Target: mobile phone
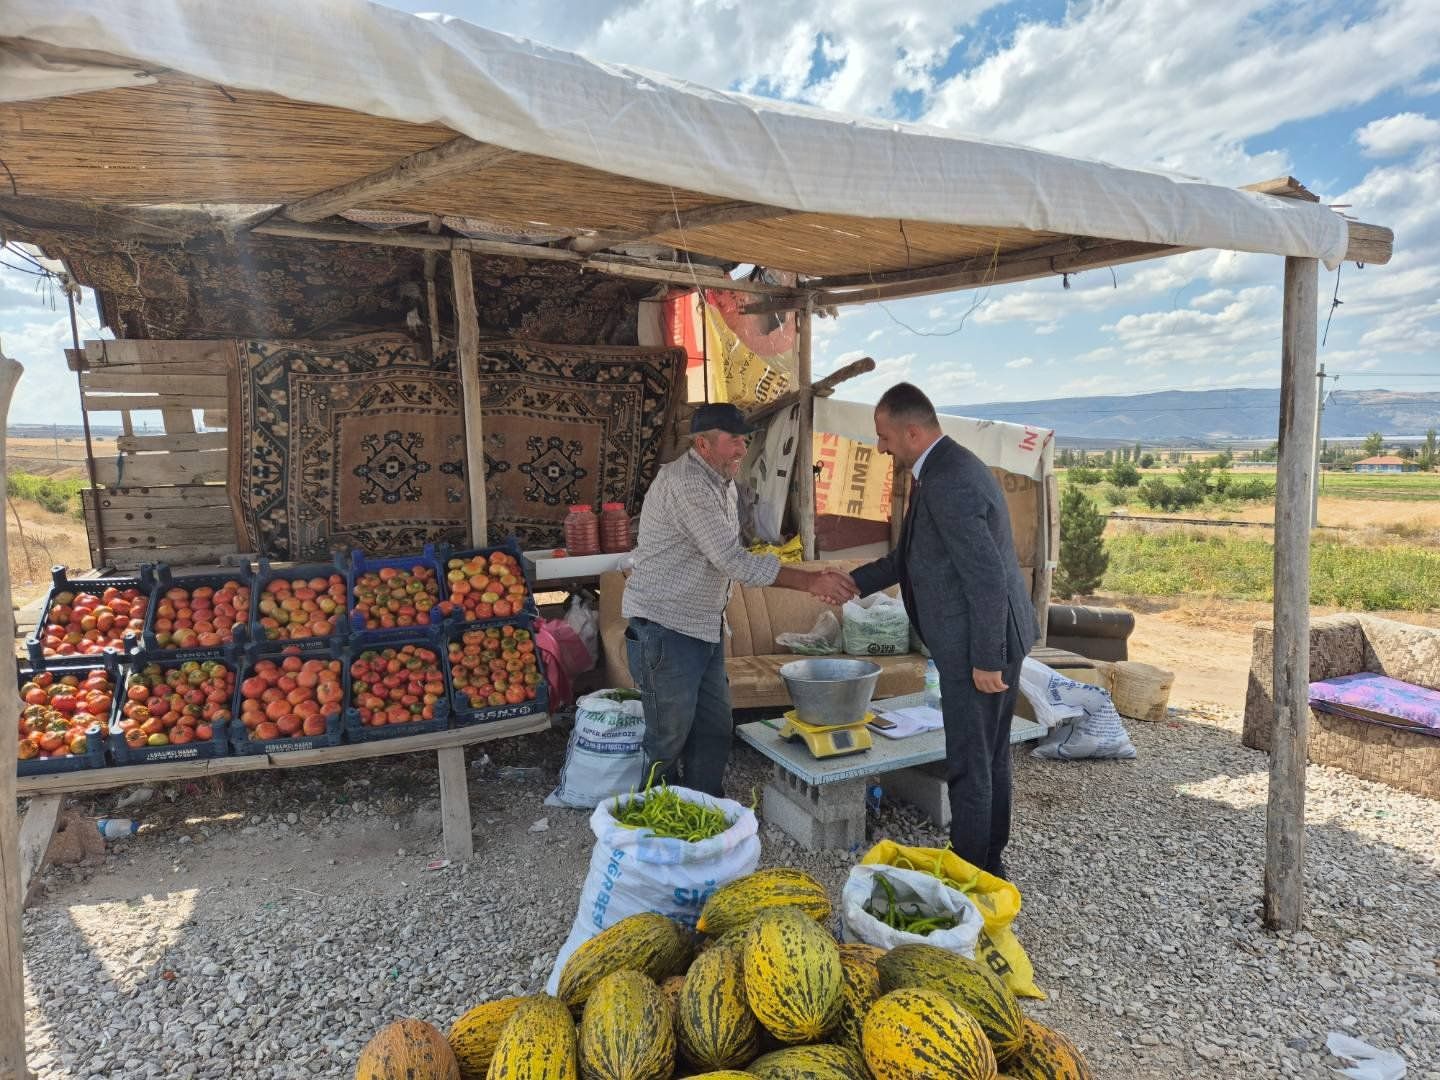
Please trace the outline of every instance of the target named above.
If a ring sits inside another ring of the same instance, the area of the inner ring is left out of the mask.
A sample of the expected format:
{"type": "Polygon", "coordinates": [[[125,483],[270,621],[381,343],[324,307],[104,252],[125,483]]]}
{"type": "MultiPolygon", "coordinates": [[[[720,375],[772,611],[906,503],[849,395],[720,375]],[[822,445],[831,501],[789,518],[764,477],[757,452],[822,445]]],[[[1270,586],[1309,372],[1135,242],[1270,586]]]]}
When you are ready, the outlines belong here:
{"type": "Polygon", "coordinates": [[[892,729],[896,727],[895,723],[887,718],[877,715],[866,725],[878,731],[883,731],[892,729]]]}

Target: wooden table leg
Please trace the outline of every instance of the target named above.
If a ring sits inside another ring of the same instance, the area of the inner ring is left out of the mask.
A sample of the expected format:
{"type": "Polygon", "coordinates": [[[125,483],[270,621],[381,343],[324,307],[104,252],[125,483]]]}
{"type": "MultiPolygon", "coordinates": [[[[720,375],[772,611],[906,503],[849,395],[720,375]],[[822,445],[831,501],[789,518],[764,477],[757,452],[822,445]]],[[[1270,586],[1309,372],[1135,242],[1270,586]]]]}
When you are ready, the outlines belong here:
{"type": "Polygon", "coordinates": [[[470,808],[468,798],[468,782],[463,746],[437,750],[439,774],[443,840],[445,857],[452,860],[469,860],[473,855],[470,808]]]}
{"type": "Polygon", "coordinates": [[[58,794],[32,797],[27,811],[20,824],[18,842],[20,861],[20,895],[22,899],[22,908],[29,903],[29,885],[43,865],[45,856],[56,829],[65,796],[58,794]]]}

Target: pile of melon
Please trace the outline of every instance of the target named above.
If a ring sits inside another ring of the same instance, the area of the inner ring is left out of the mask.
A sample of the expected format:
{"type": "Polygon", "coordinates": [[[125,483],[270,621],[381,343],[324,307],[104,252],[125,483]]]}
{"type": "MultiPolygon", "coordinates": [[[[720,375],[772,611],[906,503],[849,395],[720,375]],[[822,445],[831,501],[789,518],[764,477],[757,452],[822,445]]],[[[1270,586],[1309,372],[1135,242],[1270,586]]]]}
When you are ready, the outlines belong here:
{"type": "Polygon", "coordinates": [[[659,915],[641,914],[621,921],[580,945],[562,969],[557,994],[505,998],[476,1006],[457,1020],[447,1037],[419,1020],[401,1020],[378,1033],[361,1053],[356,1080],[812,1080],[1090,1080],[1090,1069],[1068,1038],[1024,1016],[1015,997],[989,969],[967,958],[924,944],[907,944],[888,951],[866,945],[839,944],[826,928],[832,908],[822,885],[799,870],[772,868],[735,881],[715,892],[703,908],[696,934],[659,915]]]}

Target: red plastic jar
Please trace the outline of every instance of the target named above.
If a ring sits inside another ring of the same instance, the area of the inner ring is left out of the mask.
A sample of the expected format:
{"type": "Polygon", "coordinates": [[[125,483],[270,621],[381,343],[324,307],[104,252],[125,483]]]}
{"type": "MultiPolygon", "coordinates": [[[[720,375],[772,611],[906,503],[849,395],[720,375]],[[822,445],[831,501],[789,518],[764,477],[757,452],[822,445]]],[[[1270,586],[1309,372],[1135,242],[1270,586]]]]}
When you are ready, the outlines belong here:
{"type": "Polygon", "coordinates": [[[601,550],[600,537],[600,522],[589,504],[571,505],[568,514],[563,524],[567,553],[571,556],[585,556],[599,554],[601,550]]]}
{"type": "Polygon", "coordinates": [[[630,527],[630,519],[624,503],[616,502],[603,503],[600,521],[600,540],[602,551],[606,553],[622,553],[630,551],[633,546],[630,527]]]}

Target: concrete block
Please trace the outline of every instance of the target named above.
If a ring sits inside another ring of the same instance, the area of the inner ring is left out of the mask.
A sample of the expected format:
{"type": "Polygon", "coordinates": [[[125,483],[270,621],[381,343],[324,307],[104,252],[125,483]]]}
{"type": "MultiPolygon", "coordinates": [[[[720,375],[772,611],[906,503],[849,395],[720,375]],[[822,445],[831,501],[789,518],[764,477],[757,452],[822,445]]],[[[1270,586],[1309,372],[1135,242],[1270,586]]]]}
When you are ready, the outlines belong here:
{"type": "Polygon", "coordinates": [[[865,802],[866,780],[860,779],[824,785],[809,785],[777,766],[774,777],[766,784],[762,798],[762,814],[765,821],[779,828],[803,847],[813,850],[836,848],[849,850],[865,844],[865,802]]]}
{"type": "Polygon", "coordinates": [[[934,824],[942,829],[950,827],[951,813],[945,763],[937,763],[893,771],[879,778],[885,799],[894,799],[915,806],[934,824]]]}

